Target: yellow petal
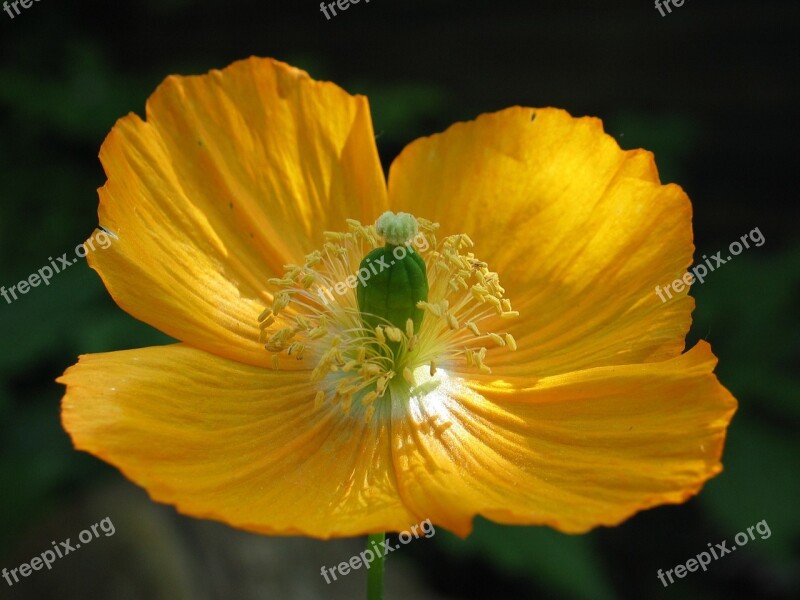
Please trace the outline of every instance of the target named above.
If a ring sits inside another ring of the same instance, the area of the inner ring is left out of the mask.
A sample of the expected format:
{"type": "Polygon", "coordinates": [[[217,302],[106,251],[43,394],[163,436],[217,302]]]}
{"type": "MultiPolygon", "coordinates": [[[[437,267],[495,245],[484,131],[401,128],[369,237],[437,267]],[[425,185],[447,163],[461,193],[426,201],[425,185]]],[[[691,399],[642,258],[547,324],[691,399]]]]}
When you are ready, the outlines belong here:
{"type": "Polygon", "coordinates": [[[58,380],[68,387],[62,405],[62,421],[77,448],[85,450],[118,467],[128,478],[147,489],[154,500],[175,505],[180,512],[197,517],[215,519],[252,532],[320,537],[351,536],[382,530],[401,530],[415,522],[398,499],[391,461],[388,428],[377,416],[367,425],[363,419],[347,419],[338,408],[314,410],[315,390],[308,385],[307,373],[283,373],[246,366],[180,345],[84,356],[58,380]]]}
{"type": "Polygon", "coordinates": [[[721,471],[720,460],[726,429],[737,403],[711,372],[716,361],[707,343],[702,342],[686,354],[662,363],[605,367],[541,379],[535,386],[521,391],[494,386],[466,386],[455,380],[443,384],[436,393],[412,402],[409,416],[394,415],[392,425],[394,457],[400,492],[410,510],[461,535],[469,533],[473,516],[479,514],[500,523],[549,525],[564,532],[579,533],[600,525],[615,525],[642,509],[666,503],[680,503],[699,491],[705,481],[721,471]]]}
{"type": "Polygon", "coordinates": [[[466,232],[475,241],[474,253],[496,270],[520,318],[481,329],[511,332],[519,345],[518,353],[492,353],[487,362],[496,373],[544,376],[601,365],[658,361],[677,356],[683,349],[694,301],[684,292],[663,305],[654,288],[672,281],[690,264],[692,255],[691,206],[685,193],[676,185],[660,186],[652,155],[642,150],[622,151],[596,118],[575,119],[562,110],[515,107],[452,126],[444,133],[415,141],[402,152],[390,169],[389,194],[391,207],[442,223],[442,235],[466,232]]]}
{"type": "Polygon", "coordinates": [[[333,84],[312,81],[306,73],[273,60],[251,58],[202,76],[168,78],[148,100],[146,122],[132,114],[118,121],[103,144],[100,155],[108,180],[100,192],[99,222],[118,237],[108,249],[98,249],[88,258],[119,305],[134,316],[187,343],[225,357],[256,365],[266,365],[270,359],[258,340],[257,316],[272,299],[267,279],[283,274],[283,264],[301,262],[307,253],[321,246],[324,229],[345,229],[345,218],[371,220],[386,208],[385,185],[378,157],[366,97],[349,95],[333,84]]]}

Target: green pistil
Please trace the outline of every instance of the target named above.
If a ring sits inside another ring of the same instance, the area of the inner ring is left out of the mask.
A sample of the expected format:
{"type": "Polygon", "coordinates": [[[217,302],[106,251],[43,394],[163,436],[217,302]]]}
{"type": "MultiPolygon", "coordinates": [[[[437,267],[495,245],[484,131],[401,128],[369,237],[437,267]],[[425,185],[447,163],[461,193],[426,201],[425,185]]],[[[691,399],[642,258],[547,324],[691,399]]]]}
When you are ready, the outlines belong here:
{"type": "Polygon", "coordinates": [[[423,310],[417,307],[417,302],[428,300],[428,285],[425,262],[413,248],[411,238],[418,233],[417,223],[413,216],[403,213],[396,215],[385,213],[376,223],[376,231],[388,241],[384,246],[373,250],[362,260],[358,272],[357,299],[364,323],[372,329],[387,321],[402,331],[406,329],[407,320],[412,319],[414,330],[418,332],[423,316],[423,310]]]}

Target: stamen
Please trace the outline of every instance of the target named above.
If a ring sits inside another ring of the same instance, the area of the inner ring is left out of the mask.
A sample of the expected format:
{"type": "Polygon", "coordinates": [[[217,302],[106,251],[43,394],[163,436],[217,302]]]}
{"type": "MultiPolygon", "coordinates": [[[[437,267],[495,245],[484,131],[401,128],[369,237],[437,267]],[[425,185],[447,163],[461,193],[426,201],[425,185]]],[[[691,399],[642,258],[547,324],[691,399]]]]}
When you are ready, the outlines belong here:
{"type": "Polygon", "coordinates": [[[404,225],[366,226],[349,218],[347,232],[324,232],[324,247],[308,254],[303,265],[284,265],[284,276],[270,279],[273,302],[258,315],[259,339],[272,355],[272,368],[280,369],[282,355],[314,364],[309,376],[317,390],[313,398],[314,410],[330,410],[337,405],[343,414],[371,421],[380,403],[402,402],[413,394],[418,398],[434,392],[438,384],[434,379],[418,385],[418,378],[439,377],[436,372],[462,362],[466,368],[490,374],[491,369],[486,362],[493,351],[517,349],[516,339],[503,326],[506,321],[518,316],[499,281],[499,276],[472,253],[473,242],[467,234],[451,235],[437,242],[438,224],[422,219],[415,219],[418,229],[404,225]],[[409,318],[393,323],[377,315],[369,314],[369,325],[362,314],[353,285],[363,258],[390,238],[410,245],[409,239],[424,239],[426,246],[419,253],[427,269],[427,297],[413,304],[422,315],[421,319],[409,318]],[[425,372],[414,374],[419,367],[426,367],[425,372]]]}

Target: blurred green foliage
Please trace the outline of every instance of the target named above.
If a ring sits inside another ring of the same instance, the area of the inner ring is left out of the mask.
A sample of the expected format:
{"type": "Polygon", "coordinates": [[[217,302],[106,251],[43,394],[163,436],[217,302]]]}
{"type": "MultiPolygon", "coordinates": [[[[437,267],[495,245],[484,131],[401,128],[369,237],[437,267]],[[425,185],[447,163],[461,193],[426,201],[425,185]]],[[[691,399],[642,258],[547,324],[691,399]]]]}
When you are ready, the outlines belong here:
{"type": "MultiPolygon", "coordinates": [[[[725,473],[707,486],[701,500],[722,531],[736,532],[765,518],[773,532],[768,542],[753,543],[751,550],[781,561],[788,569],[800,538],[800,511],[794,509],[800,496],[798,461],[800,457],[800,383],[796,369],[800,361],[800,316],[797,311],[800,288],[800,246],[768,260],[758,254],[770,244],[770,232],[759,227],[766,240],[761,248],[752,248],[711,274],[708,281],[693,291],[697,301],[695,333],[710,342],[721,361],[716,371],[723,382],[740,399],[740,407],[730,429],[725,456],[725,473]]],[[[728,246],[706,248],[708,255],[728,246]]]]}

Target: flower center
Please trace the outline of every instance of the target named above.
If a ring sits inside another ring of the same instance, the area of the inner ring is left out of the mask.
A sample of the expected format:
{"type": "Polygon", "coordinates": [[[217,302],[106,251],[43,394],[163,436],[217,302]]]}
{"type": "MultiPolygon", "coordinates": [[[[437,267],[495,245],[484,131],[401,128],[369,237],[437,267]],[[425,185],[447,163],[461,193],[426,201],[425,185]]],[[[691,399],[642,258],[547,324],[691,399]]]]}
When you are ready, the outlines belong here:
{"type": "Polygon", "coordinates": [[[505,320],[517,317],[496,274],[470,251],[474,244],[467,234],[450,235],[437,243],[438,224],[404,214],[384,213],[372,227],[348,219],[349,232],[326,232],[324,247],[306,256],[304,265],[285,265],[285,276],[268,281],[280,289],[273,295],[273,304],[260,314],[261,341],[272,355],[273,368],[278,369],[286,356],[315,363],[310,378],[317,388],[315,407],[339,406],[343,412],[371,419],[377,406],[433,392],[437,385],[436,371],[464,361],[469,368],[491,373],[485,361],[490,348],[517,349],[513,336],[504,329],[505,320]]]}

